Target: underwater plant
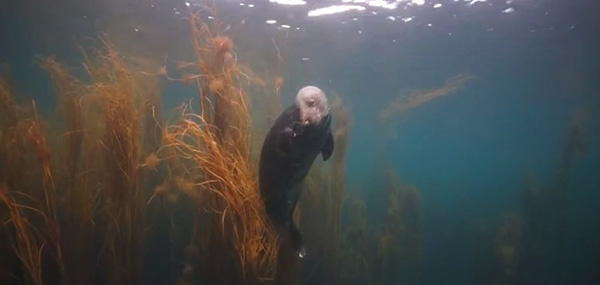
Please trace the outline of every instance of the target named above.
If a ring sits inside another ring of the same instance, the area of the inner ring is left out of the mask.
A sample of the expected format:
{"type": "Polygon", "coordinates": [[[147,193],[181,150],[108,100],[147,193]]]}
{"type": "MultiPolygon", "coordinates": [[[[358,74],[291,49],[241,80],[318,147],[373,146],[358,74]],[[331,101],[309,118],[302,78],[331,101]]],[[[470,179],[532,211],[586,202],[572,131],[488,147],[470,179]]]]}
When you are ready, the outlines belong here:
{"type": "Polygon", "coordinates": [[[519,268],[520,258],[522,255],[522,231],[523,223],[521,217],[516,214],[508,214],[503,219],[497,230],[495,242],[495,268],[496,268],[494,284],[514,284],[520,280],[519,268]]]}
{"type": "Polygon", "coordinates": [[[339,275],[338,279],[340,284],[375,284],[375,273],[373,268],[371,238],[367,228],[368,221],[368,217],[367,207],[363,199],[354,194],[350,194],[345,198],[343,216],[344,214],[344,225],[340,237],[339,244],[341,249],[338,258],[339,262],[337,272],[339,275]]]}
{"type": "MultiPolygon", "coordinates": [[[[277,113],[281,105],[279,98],[284,80],[279,71],[270,80],[263,80],[249,67],[239,62],[232,37],[225,35],[217,19],[206,24],[201,18],[207,13],[217,18],[214,8],[191,12],[189,19],[194,60],[177,64],[185,76],[179,79],[171,77],[165,67],[156,72],[135,69],[135,63],[147,62],[138,56],[132,57],[120,50],[105,36],[100,38],[100,47],[91,51],[82,48],[83,65],[79,70],[68,67],[52,56],[40,58],[41,66],[49,75],[56,97],[58,116],[44,121],[32,105],[17,106],[4,79],[0,80],[0,215],[3,221],[0,241],[8,241],[8,248],[0,244],[0,253],[9,253],[1,265],[15,275],[5,277],[32,284],[139,284],[154,269],[170,276],[161,278],[170,282],[192,283],[196,282],[260,284],[297,284],[300,280],[300,264],[292,251],[287,251],[267,223],[262,202],[258,193],[256,145],[265,130],[255,127],[268,120],[269,114],[251,113],[252,92],[262,92],[270,113],[277,113]],[[178,122],[166,124],[161,116],[159,76],[196,87],[199,101],[197,105],[183,104],[178,122]],[[161,256],[169,265],[159,269],[151,259],[161,256]],[[166,249],[158,240],[169,241],[166,249]]],[[[343,197],[343,169],[348,129],[348,114],[340,103],[333,112],[340,110],[336,136],[342,146],[334,155],[335,180],[330,190],[335,199],[328,201],[327,223],[332,234],[323,238],[330,266],[335,267],[340,210],[343,197]]],[[[278,54],[278,66],[281,60],[278,46],[274,44],[278,54]]]]}
{"type": "Polygon", "coordinates": [[[18,258],[23,269],[22,276],[14,276],[29,284],[42,284],[44,279],[49,274],[44,274],[42,267],[49,265],[56,266],[56,273],[60,276],[65,274],[60,238],[56,190],[54,176],[50,163],[50,152],[48,148],[44,126],[36,110],[35,101],[29,106],[20,107],[15,103],[13,95],[14,91],[4,78],[0,78],[0,105],[2,109],[0,136],[0,168],[2,172],[0,176],[0,199],[3,205],[0,209],[1,216],[5,219],[2,227],[13,246],[14,256],[18,258]]]}
{"type": "Polygon", "coordinates": [[[73,284],[89,283],[99,278],[111,284],[140,283],[144,221],[144,196],[142,192],[143,168],[139,166],[142,135],[141,128],[142,124],[138,118],[144,97],[158,89],[146,75],[143,80],[125,63],[115,47],[107,41],[103,41],[105,49],[98,50],[90,58],[85,53],[85,75],[89,76],[87,84],[73,76],[72,71],[51,57],[41,59],[42,67],[48,72],[53,85],[62,119],[58,122],[59,128],[47,130],[33,103],[30,108],[18,107],[6,91],[4,81],[2,80],[2,106],[3,110],[1,160],[3,188],[2,197],[10,218],[4,226],[19,246],[14,249],[26,273],[23,277],[26,283],[42,283],[73,284]]]}
{"type": "Polygon", "coordinates": [[[206,235],[206,239],[194,236],[191,241],[203,241],[200,247],[206,247],[207,256],[204,273],[207,281],[215,284],[230,283],[262,283],[275,277],[278,241],[267,225],[261,200],[258,194],[255,163],[251,150],[251,125],[249,99],[247,89],[249,85],[261,83],[250,70],[238,64],[233,42],[229,37],[222,35],[219,21],[213,21],[211,27],[201,20],[201,12],[207,12],[217,18],[213,8],[191,13],[190,23],[195,61],[191,63],[181,63],[179,67],[191,70],[188,77],[193,79],[197,87],[200,105],[197,113],[189,111],[193,106],[185,105],[182,110],[181,121],[165,128],[163,135],[164,143],[157,153],[162,157],[164,152],[173,154],[178,158],[168,160],[179,189],[194,200],[202,210],[195,226],[203,231],[194,231],[194,235],[206,235]]]}
{"type": "Polygon", "coordinates": [[[93,96],[98,96],[103,105],[103,122],[104,133],[99,141],[101,147],[104,168],[102,174],[105,178],[100,185],[100,195],[104,225],[105,241],[103,245],[103,253],[106,268],[109,272],[109,283],[114,284],[128,283],[132,284],[139,283],[141,276],[141,251],[144,220],[143,215],[144,206],[141,181],[142,173],[138,165],[141,158],[139,100],[143,93],[134,73],[129,69],[111,44],[107,43],[105,54],[98,55],[103,60],[93,63],[89,61],[86,65],[92,82],[103,83],[94,85],[93,96]]]}
{"type": "Polygon", "coordinates": [[[351,121],[349,112],[340,95],[335,92],[330,92],[331,109],[333,120],[332,132],[334,136],[335,146],[332,157],[333,163],[326,163],[318,162],[314,164],[306,179],[299,207],[303,210],[301,217],[302,228],[306,231],[307,244],[311,252],[307,257],[307,261],[302,272],[309,272],[303,276],[305,282],[335,284],[337,280],[337,269],[340,234],[342,205],[344,201],[345,185],[345,160],[347,151],[349,130],[351,121]]]}
{"type": "Polygon", "coordinates": [[[380,282],[387,283],[401,283],[416,284],[420,283],[421,275],[422,253],[421,202],[421,196],[418,189],[415,186],[402,183],[399,178],[397,173],[390,169],[386,173],[386,191],[388,204],[385,218],[381,228],[381,232],[377,239],[378,253],[376,259],[381,271],[376,275],[380,282]]]}
{"type": "Polygon", "coordinates": [[[586,133],[582,114],[576,114],[571,120],[565,135],[564,142],[555,171],[554,184],[547,186],[540,186],[536,185],[533,175],[527,175],[523,197],[523,204],[522,215],[523,219],[522,230],[523,242],[520,269],[520,277],[523,282],[530,283],[545,283],[557,281],[564,282],[565,258],[566,253],[565,244],[565,237],[569,212],[568,204],[570,191],[569,183],[576,160],[584,155],[586,150],[586,133]],[[550,267],[552,274],[547,273],[550,267]]]}
{"type": "Polygon", "coordinates": [[[382,179],[384,191],[369,195],[382,195],[386,205],[380,219],[378,214],[367,215],[367,205],[363,199],[355,193],[350,192],[344,203],[343,214],[343,227],[339,242],[340,248],[338,273],[341,284],[417,284],[421,283],[422,249],[421,198],[419,191],[415,186],[401,182],[396,172],[389,168],[384,171],[382,179]]]}
{"type": "Polygon", "coordinates": [[[378,115],[380,121],[384,123],[388,122],[406,111],[420,106],[431,101],[455,92],[461,89],[467,81],[468,81],[474,77],[466,74],[462,74],[446,80],[445,84],[439,88],[427,90],[417,90],[400,92],[402,93],[386,105],[387,107],[380,111],[378,115]]]}

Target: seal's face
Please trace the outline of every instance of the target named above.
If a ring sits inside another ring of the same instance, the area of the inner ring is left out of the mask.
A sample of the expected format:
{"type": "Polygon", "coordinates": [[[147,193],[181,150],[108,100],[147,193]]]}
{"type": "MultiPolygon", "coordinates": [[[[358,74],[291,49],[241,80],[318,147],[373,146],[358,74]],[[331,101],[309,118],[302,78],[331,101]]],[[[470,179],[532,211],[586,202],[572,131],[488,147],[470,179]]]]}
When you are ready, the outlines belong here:
{"type": "Polygon", "coordinates": [[[329,108],[326,97],[323,91],[316,87],[312,86],[306,86],[299,91],[296,98],[296,105],[300,110],[300,117],[302,125],[315,125],[320,123],[322,119],[326,117],[329,113],[329,108]]]}

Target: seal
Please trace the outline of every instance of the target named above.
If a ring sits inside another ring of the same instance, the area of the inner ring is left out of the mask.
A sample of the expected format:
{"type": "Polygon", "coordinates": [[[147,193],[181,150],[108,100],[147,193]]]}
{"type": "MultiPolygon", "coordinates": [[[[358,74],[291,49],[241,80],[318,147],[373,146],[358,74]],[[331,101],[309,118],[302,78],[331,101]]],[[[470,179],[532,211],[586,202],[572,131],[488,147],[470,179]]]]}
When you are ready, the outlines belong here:
{"type": "Polygon", "coordinates": [[[317,156],[321,153],[324,161],[328,160],[332,154],[334,146],[333,136],[331,130],[331,119],[330,111],[325,94],[319,88],[312,86],[307,86],[299,90],[294,104],[285,109],[277,118],[268,132],[264,141],[261,152],[259,166],[259,181],[260,193],[269,219],[276,229],[289,232],[291,244],[301,258],[306,255],[302,234],[293,220],[293,214],[301,192],[302,184],[317,156]]]}

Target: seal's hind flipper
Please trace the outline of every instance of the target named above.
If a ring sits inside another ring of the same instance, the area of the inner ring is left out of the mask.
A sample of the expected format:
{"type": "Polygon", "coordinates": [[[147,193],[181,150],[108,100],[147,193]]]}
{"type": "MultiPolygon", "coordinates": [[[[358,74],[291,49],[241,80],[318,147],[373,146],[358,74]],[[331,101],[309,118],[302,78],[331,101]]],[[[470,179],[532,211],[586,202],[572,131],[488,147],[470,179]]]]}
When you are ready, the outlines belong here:
{"type": "Polygon", "coordinates": [[[294,224],[292,224],[290,229],[291,239],[291,244],[293,249],[297,252],[299,257],[302,258],[306,256],[306,250],[304,246],[303,240],[303,236],[302,234],[294,224]]]}
{"type": "Polygon", "coordinates": [[[331,156],[333,152],[334,146],[334,139],[331,130],[329,130],[326,140],[323,146],[320,150],[324,161],[327,161],[331,156]]]}

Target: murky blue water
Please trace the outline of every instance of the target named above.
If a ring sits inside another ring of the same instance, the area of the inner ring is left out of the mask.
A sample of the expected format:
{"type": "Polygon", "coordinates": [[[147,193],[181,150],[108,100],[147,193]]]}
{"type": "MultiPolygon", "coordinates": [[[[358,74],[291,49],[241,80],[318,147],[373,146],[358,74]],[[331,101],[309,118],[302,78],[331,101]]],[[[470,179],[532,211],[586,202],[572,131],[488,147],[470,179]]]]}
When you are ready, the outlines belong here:
{"type": "MultiPolygon", "coordinates": [[[[401,180],[418,188],[422,198],[422,255],[420,284],[598,284],[600,259],[600,140],[600,92],[600,26],[598,1],[519,0],[305,1],[228,1],[218,1],[220,19],[234,38],[241,57],[273,65],[277,45],[284,60],[278,70],[286,80],[282,90],[282,102],[290,105],[299,87],[316,84],[326,92],[337,91],[349,108],[352,121],[346,165],[346,193],[363,196],[368,208],[370,231],[374,231],[385,212],[380,173],[391,167],[401,180]],[[554,249],[535,261],[527,260],[522,251],[506,269],[494,263],[497,232],[505,216],[511,212],[527,222],[524,194],[526,175],[534,175],[539,188],[561,188],[564,196],[545,205],[546,224],[562,219],[566,222],[556,230],[544,234],[554,249]],[[391,123],[382,123],[377,116],[406,90],[434,90],[442,87],[447,80],[459,75],[471,76],[460,89],[429,101],[394,116],[391,123]],[[586,152],[565,163],[569,134],[574,122],[583,131],[586,152]],[[332,5],[338,5],[339,13],[325,14],[332,5]],[[556,241],[556,232],[564,233],[564,240],[556,241]]],[[[52,88],[45,72],[37,67],[36,56],[53,54],[63,61],[74,64],[80,61],[77,44],[92,45],[99,34],[105,31],[124,49],[157,58],[148,68],[157,68],[165,61],[189,56],[187,10],[200,8],[197,1],[116,1],[60,1],[51,4],[44,1],[4,1],[0,6],[0,62],[8,64],[19,89],[37,102],[46,113],[53,109],[52,88]]],[[[174,85],[166,85],[164,100],[167,109],[189,100],[194,91],[174,85]]]]}

